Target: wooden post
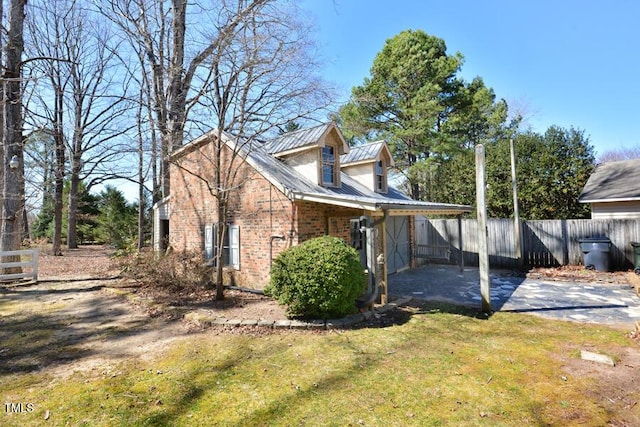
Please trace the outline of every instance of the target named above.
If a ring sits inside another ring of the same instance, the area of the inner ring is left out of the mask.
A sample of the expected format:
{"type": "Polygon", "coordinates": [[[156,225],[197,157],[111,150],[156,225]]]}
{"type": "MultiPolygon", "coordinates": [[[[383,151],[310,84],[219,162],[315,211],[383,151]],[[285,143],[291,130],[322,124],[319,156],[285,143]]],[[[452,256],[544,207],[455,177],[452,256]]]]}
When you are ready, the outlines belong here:
{"type": "Polygon", "coordinates": [[[33,281],[37,282],[38,280],[38,274],[39,254],[39,249],[35,248],[37,249],[33,249],[32,264],[32,269],[33,281]]]}
{"type": "MultiPolygon", "coordinates": [[[[385,209],[383,216],[380,229],[381,235],[382,256],[383,256],[381,280],[382,280],[382,284],[381,303],[385,305],[388,301],[387,271],[387,261],[386,226],[387,212],[385,209]]],[[[375,261],[378,262],[378,260],[375,261]]]]}
{"type": "Polygon", "coordinates": [[[462,216],[461,214],[457,216],[458,222],[459,244],[460,254],[461,258],[460,263],[460,271],[464,271],[464,255],[463,244],[462,223],[462,216]]]}
{"type": "Polygon", "coordinates": [[[518,265],[521,269],[524,263],[523,262],[522,239],[521,223],[519,215],[517,182],[516,158],[514,141],[511,138],[510,143],[511,165],[514,211],[514,235],[515,255],[518,261],[518,265]]]}
{"type": "Polygon", "coordinates": [[[490,283],[489,272],[488,239],[487,219],[486,206],[486,182],[485,159],[485,150],[483,144],[476,145],[476,185],[477,207],[478,237],[479,270],[482,304],[482,311],[486,313],[491,312],[490,283]]]}

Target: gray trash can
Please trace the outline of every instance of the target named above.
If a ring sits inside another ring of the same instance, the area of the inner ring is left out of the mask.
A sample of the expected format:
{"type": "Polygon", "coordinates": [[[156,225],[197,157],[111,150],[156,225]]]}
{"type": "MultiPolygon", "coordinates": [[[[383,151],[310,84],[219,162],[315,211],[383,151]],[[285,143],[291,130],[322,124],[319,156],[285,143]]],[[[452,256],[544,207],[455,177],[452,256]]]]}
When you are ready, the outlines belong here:
{"type": "Polygon", "coordinates": [[[634,252],[634,271],[635,273],[640,275],[640,243],[638,242],[630,242],[634,252]]]}
{"type": "Polygon", "coordinates": [[[584,264],[587,269],[593,269],[606,272],[610,271],[609,268],[609,254],[611,246],[611,241],[606,237],[589,237],[591,238],[580,239],[578,240],[580,244],[580,248],[583,254],[583,258],[584,264]]]}

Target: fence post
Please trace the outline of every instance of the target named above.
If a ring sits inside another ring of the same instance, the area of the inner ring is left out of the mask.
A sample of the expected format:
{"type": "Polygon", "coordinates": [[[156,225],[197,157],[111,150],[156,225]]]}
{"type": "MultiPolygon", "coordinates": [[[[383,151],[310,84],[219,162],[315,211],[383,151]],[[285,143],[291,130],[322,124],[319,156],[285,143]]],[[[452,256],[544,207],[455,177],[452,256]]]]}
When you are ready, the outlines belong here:
{"type": "Polygon", "coordinates": [[[459,245],[460,251],[460,271],[464,271],[464,264],[465,266],[464,259],[463,239],[462,224],[462,216],[461,214],[457,216],[458,224],[459,245]]]}
{"type": "Polygon", "coordinates": [[[485,159],[485,152],[483,144],[476,145],[476,184],[477,206],[478,236],[478,246],[479,264],[480,282],[482,302],[482,311],[486,313],[491,312],[490,284],[489,271],[488,238],[486,206],[486,182],[485,159]]]}
{"type": "Polygon", "coordinates": [[[39,253],[39,249],[37,248],[33,250],[32,261],[33,262],[32,267],[33,277],[33,281],[36,282],[38,281],[38,271],[39,253]]]}
{"type": "Polygon", "coordinates": [[[514,208],[514,237],[515,253],[518,263],[519,268],[523,268],[523,257],[522,242],[521,223],[519,213],[517,181],[516,155],[514,142],[511,138],[510,143],[511,169],[512,177],[513,200],[514,208]]]}

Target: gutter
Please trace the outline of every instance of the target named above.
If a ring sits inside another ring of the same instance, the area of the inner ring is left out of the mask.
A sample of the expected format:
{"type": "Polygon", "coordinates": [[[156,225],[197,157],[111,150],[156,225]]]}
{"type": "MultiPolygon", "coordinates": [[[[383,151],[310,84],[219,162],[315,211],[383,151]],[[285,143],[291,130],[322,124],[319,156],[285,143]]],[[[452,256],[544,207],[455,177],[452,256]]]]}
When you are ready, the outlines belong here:
{"type": "Polygon", "coordinates": [[[626,197],[628,198],[612,198],[604,199],[582,200],[578,200],[579,203],[599,203],[618,202],[629,202],[640,201],[640,197],[630,197],[632,198],[626,197]]]}

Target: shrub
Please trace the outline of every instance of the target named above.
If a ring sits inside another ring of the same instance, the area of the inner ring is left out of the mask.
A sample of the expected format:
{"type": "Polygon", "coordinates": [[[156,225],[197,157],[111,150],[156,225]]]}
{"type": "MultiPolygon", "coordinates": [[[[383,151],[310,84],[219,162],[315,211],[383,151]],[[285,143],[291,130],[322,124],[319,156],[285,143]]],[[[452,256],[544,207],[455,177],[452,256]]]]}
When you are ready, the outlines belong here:
{"type": "Polygon", "coordinates": [[[166,254],[161,254],[151,251],[145,251],[119,257],[119,263],[123,276],[134,280],[144,286],[160,288],[169,291],[179,291],[194,287],[211,286],[211,268],[206,266],[202,254],[198,251],[173,252],[166,254]]]}
{"type": "Polygon", "coordinates": [[[288,249],[275,258],[271,271],[270,282],[264,292],[275,298],[281,304],[287,305],[286,313],[289,317],[312,318],[330,318],[339,317],[356,312],[355,300],[365,291],[366,281],[364,271],[357,251],[349,246],[341,239],[329,236],[325,236],[309,240],[297,246],[288,249]]]}

